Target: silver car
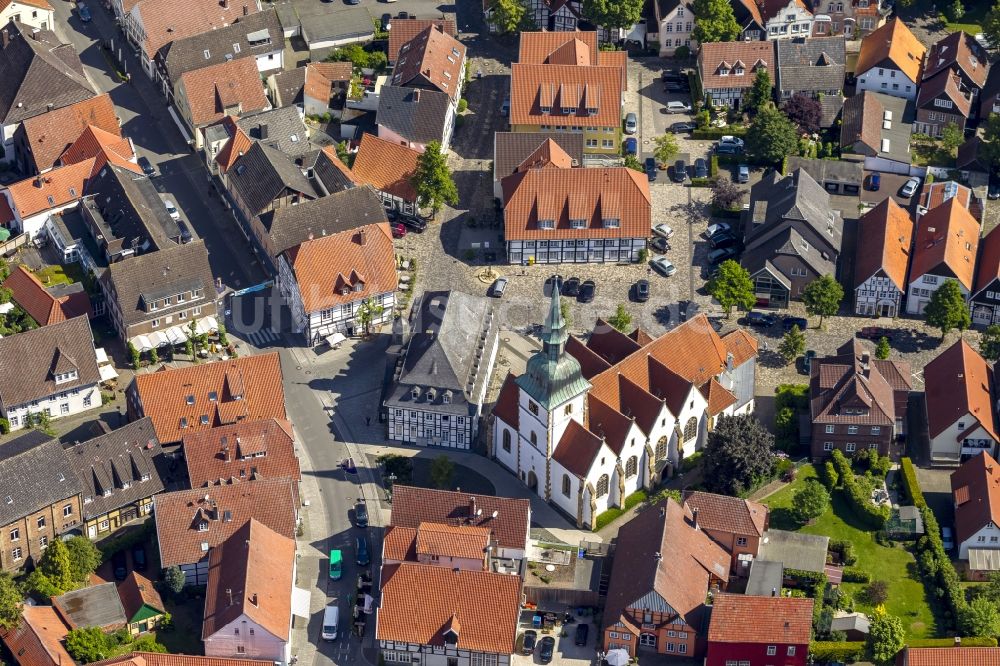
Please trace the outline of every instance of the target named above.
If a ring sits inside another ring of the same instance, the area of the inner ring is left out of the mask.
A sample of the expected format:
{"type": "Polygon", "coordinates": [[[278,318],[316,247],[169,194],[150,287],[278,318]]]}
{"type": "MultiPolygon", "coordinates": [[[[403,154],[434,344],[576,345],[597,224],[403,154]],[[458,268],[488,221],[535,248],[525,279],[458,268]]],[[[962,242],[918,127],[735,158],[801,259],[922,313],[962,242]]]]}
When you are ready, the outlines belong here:
{"type": "Polygon", "coordinates": [[[913,196],[917,191],[920,185],[920,180],[914,177],[909,179],[908,179],[901,189],[901,196],[908,198],[913,196]]]}
{"type": "Polygon", "coordinates": [[[625,134],[635,134],[637,131],[637,117],[635,113],[630,112],[626,115],[625,120],[625,134]]]}
{"type": "Polygon", "coordinates": [[[675,265],[664,257],[657,257],[650,262],[651,267],[658,272],[666,277],[669,277],[676,273],[677,270],[675,265]]]}
{"type": "Polygon", "coordinates": [[[666,104],[665,109],[666,113],[689,113],[692,109],[691,105],[678,101],[671,101],[666,104]]]}

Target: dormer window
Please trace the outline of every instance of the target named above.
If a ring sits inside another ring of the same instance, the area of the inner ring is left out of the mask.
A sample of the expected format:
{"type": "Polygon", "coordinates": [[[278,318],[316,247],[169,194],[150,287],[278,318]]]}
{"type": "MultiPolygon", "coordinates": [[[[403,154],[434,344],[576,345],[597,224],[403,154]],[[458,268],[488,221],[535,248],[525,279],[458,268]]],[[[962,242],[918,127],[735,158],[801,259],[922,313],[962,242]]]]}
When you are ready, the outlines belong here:
{"type": "Polygon", "coordinates": [[[587,115],[592,116],[594,116],[598,114],[598,108],[594,107],[587,107],[586,112],[587,110],[587,115]]]}
{"type": "Polygon", "coordinates": [[[551,110],[551,106],[540,106],[540,112],[543,114],[550,114],[552,109],[551,110]]]}
{"type": "Polygon", "coordinates": [[[583,219],[570,219],[570,227],[573,229],[583,229],[586,225],[586,221],[583,219]]]}
{"type": "Polygon", "coordinates": [[[742,76],[746,73],[743,67],[736,67],[733,72],[735,76],[742,76]]]}
{"type": "Polygon", "coordinates": [[[452,393],[449,389],[448,391],[445,391],[442,395],[442,403],[445,404],[449,404],[451,403],[452,393]]]}
{"type": "Polygon", "coordinates": [[[411,390],[411,397],[414,401],[415,400],[419,399],[420,395],[421,392],[419,387],[413,387],[411,390]]]}
{"type": "Polygon", "coordinates": [[[155,311],[157,310],[159,306],[158,301],[151,301],[149,304],[149,310],[151,311],[155,311]]]}
{"type": "Polygon", "coordinates": [[[364,283],[360,282],[354,284],[353,289],[356,292],[361,292],[364,288],[364,283]]]}
{"type": "Polygon", "coordinates": [[[616,218],[607,218],[602,220],[602,226],[606,228],[620,228],[620,219],[616,218]]]}
{"type": "Polygon", "coordinates": [[[63,373],[56,374],[54,379],[56,384],[66,383],[67,382],[72,381],[78,378],[78,371],[74,369],[63,373]]]}
{"type": "Polygon", "coordinates": [[[110,488],[103,491],[103,495],[104,497],[108,497],[112,495],[112,488],[111,490],[110,488]]]}
{"type": "Polygon", "coordinates": [[[198,530],[201,531],[208,531],[208,525],[207,521],[200,521],[198,525],[198,530]]]}
{"type": "Polygon", "coordinates": [[[127,481],[123,481],[121,485],[122,490],[130,488],[131,484],[131,483],[127,481]]]}
{"type": "Polygon", "coordinates": [[[562,113],[567,115],[571,114],[575,114],[577,112],[577,108],[575,107],[562,107],[562,113]]]}
{"type": "Polygon", "coordinates": [[[552,219],[547,219],[543,220],[539,220],[538,224],[539,228],[551,230],[555,228],[555,221],[552,219]]]}

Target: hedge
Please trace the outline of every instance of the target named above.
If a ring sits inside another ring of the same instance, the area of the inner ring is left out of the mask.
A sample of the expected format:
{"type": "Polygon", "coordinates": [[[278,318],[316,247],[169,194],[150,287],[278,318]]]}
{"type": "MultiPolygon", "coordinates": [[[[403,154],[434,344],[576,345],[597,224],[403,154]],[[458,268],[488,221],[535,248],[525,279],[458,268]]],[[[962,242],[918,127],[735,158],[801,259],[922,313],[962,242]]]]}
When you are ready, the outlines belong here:
{"type": "Polygon", "coordinates": [[[641,503],[646,501],[647,497],[647,493],[643,490],[637,490],[637,491],[627,496],[624,502],[624,508],[626,511],[631,509],[641,503]]]}
{"type": "Polygon", "coordinates": [[[903,486],[907,496],[912,504],[919,508],[926,507],[926,502],[920,487],[916,476],[915,469],[910,458],[902,457],[900,469],[903,486]]]}
{"type": "Polygon", "coordinates": [[[852,663],[864,658],[866,650],[866,642],[822,642],[812,641],[809,650],[810,655],[815,662],[829,662],[836,661],[852,663]]]}
{"type": "Polygon", "coordinates": [[[710,177],[714,178],[717,176],[719,169],[719,157],[716,153],[710,156],[709,165],[709,169],[710,177]]]}
{"type": "Polygon", "coordinates": [[[690,185],[692,187],[710,188],[714,186],[714,180],[711,178],[699,178],[691,178],[690,185]]]}
{"type": "Polygon", "coordinates": [[[856,517],[869,528],[874,530],[881,529],[890,518],[890,508],[886,505],[877,506],[872,503],[865,488],[856,482],[850,460],[844,456],[842,452],[835,449],[831,455],[831,460],[839,475],[844,493],[856,517]]]}
{"type": "Polygon", "coordinates": [[[843,582],[856,583],[871,583],[871,577],[870,573],[858,567],[845,567],[843,570],[843,582]]]}
{"type": "Polygon", "coordinates": [[[958,613],[967,603],[958,575],[948,555],[944,549],[937,520],[930,508],[925,505],[919,509],[924,523],[925,535],[918,540],[917,545],[918,550],[917,565],[925,584],[930,599],[939,598],[947,607],[948,614],[945,619],[949,627],[954,628],[958,613]]]}
{"type": "Polygon", "coordinates": [[[612,522],[619,517],[624,514],[624,509],[613,507],[599,514],[594,521],[593,531],[598,531],[612,522]]]}
{"type": "MultiPolygon", "coordinates": [[[[917,639],[908,641],[906,646],[917,648],[945,648],[954,646],[955,638],[934,638],[930,639],[917,639]]],[[[998,643],[997,638],[987,637],[963,637],[961,640],[961,647],[997,647],[998,643]]]]}
{"type": "Polygon", "coordinates": [[[724,128],[714,127],[693,130],[692,135],[692,139],[707,140],[712,140],[719,139],[723,136],[743,136],[746,132],[746,128],[729,126],[724,128]]]}

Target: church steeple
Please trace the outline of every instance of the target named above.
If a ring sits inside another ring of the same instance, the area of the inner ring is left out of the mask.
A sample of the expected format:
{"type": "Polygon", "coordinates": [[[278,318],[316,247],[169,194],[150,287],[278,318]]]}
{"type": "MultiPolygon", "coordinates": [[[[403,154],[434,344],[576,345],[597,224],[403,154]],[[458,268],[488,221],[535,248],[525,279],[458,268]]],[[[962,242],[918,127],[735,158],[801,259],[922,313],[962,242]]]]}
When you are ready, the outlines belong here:
{"type": "Polygon", "coordinates": [[[543,351],[550,360],[555,361],[563,354],[568,336],[565,320],[561,312],[560,285],[554,275],[553,277],[549,311],[544,324],[544,331],[542,337],[543,351]]]}

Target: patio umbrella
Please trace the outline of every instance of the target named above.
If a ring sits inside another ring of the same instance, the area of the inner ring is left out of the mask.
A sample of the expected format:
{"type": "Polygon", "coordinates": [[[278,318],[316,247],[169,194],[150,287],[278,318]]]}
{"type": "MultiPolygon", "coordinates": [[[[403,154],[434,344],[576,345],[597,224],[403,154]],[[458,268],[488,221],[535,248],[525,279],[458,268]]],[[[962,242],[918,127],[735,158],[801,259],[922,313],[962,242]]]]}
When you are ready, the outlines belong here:
{"type": "Polygon", "coordinates": [[[628,652],[623,649],[617,648],[608,651],[605,657],[605,660],[609,666],[626,666],[629,662],[630,658],[628,652]]]}

